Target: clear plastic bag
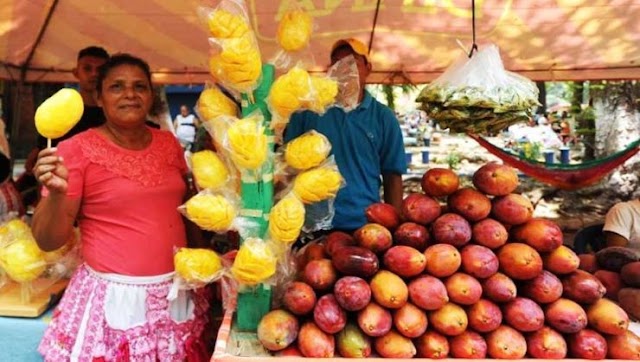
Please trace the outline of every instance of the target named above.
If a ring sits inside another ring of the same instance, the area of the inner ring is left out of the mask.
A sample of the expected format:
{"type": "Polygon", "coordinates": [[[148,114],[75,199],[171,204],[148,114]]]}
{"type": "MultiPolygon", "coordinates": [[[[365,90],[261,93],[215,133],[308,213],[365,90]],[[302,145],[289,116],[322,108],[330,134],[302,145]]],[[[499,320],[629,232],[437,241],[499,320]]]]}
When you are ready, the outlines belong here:
{"type": "Polygon", "coordinates": [[[243,36],[252,31],[244,1],[240,0],[222,0],[213,8],[202,6],[197,9],[198,16],[207,26],[210,33],[211,37],[219,39],[237,38],[243,36]]]}
{"type": "Polygon", "coordinates": [[[261,112],[257,111],[244,118],[240,119],[233,117],[218,117],[215,122],[209,123],[205,126],[212,136],[217,147],[223,150],[237,168],[242,171],[247,170],[253,171],[260,170],[267,160],[271,152],[268,146],[268,140],[263,122],[263,117],[261,112]]]}
{"type": "Polygon", "coordinates": [[[194,153],[189,157],[190,164],[194,177],[196,185],[199,190],[209,189],[214,190],[229,188],[233,175],[229,170],[229,168],[224,159],[220,157],[216,152],[209,150],[203,150],[194,153]]]}
{"type": "Polygon", "coordinates": [[[297,65],[281,76],[276,79],[270,90],[267,102],[272,115],[271,126],[275,131],[278,142],[292,114],[299,111],[310,110],[318,114],[322,114],[335,103],[339,91],[340,85],[337,79],[326,76],[322,76],[310,75],[302,66],[297,65]]]}
{"type": "Polygon", "coordinates": [[[311,66],[315,63],[314,58],[309,46],[312,34],[317,29],[311,16],[299,6],[295,6],[284,13],[278,25],[276,36],[276,41],[281,48],[270,62],[278,69],[288,70],[296,64],[304,64],[304,66],[311,66]]]}
{"type": "Polygon", "coordinates": [[[247,238],[240,247],[231,268],[231,274],[240,287],[252,287],[258,284],[263,283],[269,284],[269,280],[276,272],[277,259],[272,247],[271,243],[258,238],[247,238]]]}
{"type": "Polygon", "coordinates": [[[260,52],[257,41],[252,32],[242,37],[225,39],[217,39],[211,38],[210,43],[212,50],[209,62],[210,73],[217,80],[227,88],[232,89],[241,93],[251,93],[259,85],[261,78],[262,64],[260,52]]]}
{"type": "Polygon", "coordinates": [[[196,109],[199,119],[205,122],[210,122],[221,116],[231,116],[236,117],[239,111],[236,103],[228,96],[215,84],[207,83],[204,90],[201,93],[196,105],[196,109]]]}
{"type": "Polygon", "coordinates": [[[189,200],[178,208],[181,213],[200,228],[204,230],[220,233],[238,229],[238,217],[240,206],[240,200],[237,194],[229,192],[216,192],[209,190],[203,190],[189,199],[189,200]]]}
{"type": "Polygon", "coordinates": [[[178,248],[174,255],[174,264],[177,278],[179,276],[179,282],[182,289],[196,289],[219,280],[225,274],[225,266],[224,259],[220,257],[217,253],[209,249],[193,248],[178,248]]]}
{"type": "Polygon", "coordinates": [[[285,145],[283,154],[284,160],[289,167],[298,170],[306,170],[318,166],[326,160],[331,151],[331,144],[327,138],[322,134],[314,130],[311,130],[290,141],[285,145]]]}
{"type": "Polygon", "coordinates": [[[33,296],[41,293],[60,280],[70,276],[80,262],[78,237],[76,229],[70,240],[59,249],[48,252],[42,251],[33,237],[30,227],[21,219],[15,218],[3,223],[0,227],[0,267],[6,275],[7,280],[12,280],[21,285],[21,301],[27,303],[33,296]]]}
{"type": "Polygon", "coordinates": [[[327,72],[328,77],[337,81],[339,85],[338,89],[338,93],[335,98],[335,105],[343,109],[347,112],[353,110],[358,105],[360,93],[360,79],[357,64],[355,58],[352,56],[347,56],[337,62],[330,67],[327,72]]]}
{"type": "Polygon", "coordinates": [[[331,156],[322,164],[318,166],[304,171],[298,174],[294,180],[292,189],[295,195],[301,199],[305,204],[309,204],[330,199],[335,197],[339,189],[345,185],[345,181],[340,173],[333,156],[331,156]]]}
{"type": "Polygon", "coordinates": [[[287,249],[296,241],[300,234],[305,221],[305,206],[303,202],[291,192],[280,199],[272,208],[269,215],[269,223],[268,227],[270,238],[282,248],[287,249]]]}
{"type": "Polygon", "coordinates": [[[422,90],[417,101],[423,103],[422,109],[426,111],[429,116],[437,121],[442,128],[448,128],[456,132],[496,132],[518,122],[527,120],[533,107],[538,105],[538,90],[535,83],[517,74],[505,70],[498,49],[495,45],[490,45],[475,53],[472,58],[462,57],[453,64],[439,77],[422,90]]]}

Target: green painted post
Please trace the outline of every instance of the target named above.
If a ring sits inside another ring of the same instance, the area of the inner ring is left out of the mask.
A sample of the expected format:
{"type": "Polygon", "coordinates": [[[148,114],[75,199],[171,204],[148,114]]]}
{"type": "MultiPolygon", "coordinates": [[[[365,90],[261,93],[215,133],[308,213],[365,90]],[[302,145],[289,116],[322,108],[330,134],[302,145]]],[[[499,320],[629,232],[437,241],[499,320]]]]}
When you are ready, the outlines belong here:
{"type": "MultiPolygon", "coordinates": [[[[274,163],[273,157],[270,157],[264,166],[261,179],[247,175],[243,175],[241,185],[242,215],[249,218],[259,226],[258,237],[265,238],[267,233],[269,213],[273,204],[273,193],[274,187],[273,183],[274,163]]],[[[261,284],[250,290],[239,292],[237,302],[236,325],[240,331],[256,331],[259,320],[270,310],[272,293],[270,286],[261,284]]],[[[274,80],[275,70],[273,65],[265,64],[262,68],[262,80],[259,86],[253,93],[253,104],[246,94],[242,94],[242,117],[248,116],[257,109],[261,110],[264,117],[265,132],[268,137],[269,150],[273,150],[274,146],[273,132],[270,126],[271,116],[266,101],[271,86],[274,80]]]]}

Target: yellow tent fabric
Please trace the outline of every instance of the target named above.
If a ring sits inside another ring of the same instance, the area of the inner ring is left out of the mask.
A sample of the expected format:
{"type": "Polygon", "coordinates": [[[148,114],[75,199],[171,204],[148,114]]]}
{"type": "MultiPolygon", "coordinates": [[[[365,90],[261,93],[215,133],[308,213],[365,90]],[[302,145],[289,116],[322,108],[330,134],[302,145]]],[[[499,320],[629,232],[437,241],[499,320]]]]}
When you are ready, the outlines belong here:
{"type": "MultiPolygon", "coordinates": [[[[71,74],[77,50],[88,45],[101,45],[111,52],[129,52],[144,58],[152,65],[156,83],[198,83],[210,80],[207,64],[208,50],[207,31],[198,18],[196,8],[202,2],[190,0],[0,0],[0,78],[33,81],[74,81],[71,74]]],[[[640,79],[640,0],[476,0],[478,45],[493,43],[499,47],[506,68],[536,80],[640,79]]],[[[471,0],[246,0],[252,24],[256,30],[264,60],[272,59],[278,50],[275,38],[277,23],[285,10],[298,5],[313,16],[316,26],[311,46],[317,65],[314,70],[321,71],[327,67],[329,49],[335,40],[345,37],[356,37],[370,44],[374,72],[368,81],[379,83],[426,82],[434,78],[471,46],[471,0]]]]}

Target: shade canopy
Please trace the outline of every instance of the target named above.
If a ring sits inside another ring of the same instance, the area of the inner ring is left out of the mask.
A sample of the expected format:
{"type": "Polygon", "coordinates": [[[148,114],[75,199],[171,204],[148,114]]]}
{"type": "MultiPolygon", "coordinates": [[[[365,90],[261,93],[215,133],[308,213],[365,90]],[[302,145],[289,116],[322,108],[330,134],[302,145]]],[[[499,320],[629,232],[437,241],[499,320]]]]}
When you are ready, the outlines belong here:
{"type": "MultiPolygon", "coordinates": [[[[155,81],[161,83],[201,83],[211,80],[208,70],[208,31],[197,15],[197,8],[204,2],[180,0],[0,0],[0,78],[31,81],[73,81],[72,70],[78,50],[89,45],[101,45],[111,52],[128,52],[146,59],[153,68],[155,81]]],[[[355,37],[371,45],[373,72],[368,81],[374,83],[422,83],[433,79],[457,58],[470,49],[472,42],[471,0],[246,0],[250,18],[258,37],[264,61],[271,59],[278,51],[275,35],[278,22],[284,11],[295,5],[307,10],[317,23],[310,48],[316,60],[315,71],[326,69],[330,47],[339,38],[355,37]]],[[[476,37],[478,46],[494,42],[499,48],[506,68],[535,80],[640,79],[640,0],[476,0],[476,37]]]]}

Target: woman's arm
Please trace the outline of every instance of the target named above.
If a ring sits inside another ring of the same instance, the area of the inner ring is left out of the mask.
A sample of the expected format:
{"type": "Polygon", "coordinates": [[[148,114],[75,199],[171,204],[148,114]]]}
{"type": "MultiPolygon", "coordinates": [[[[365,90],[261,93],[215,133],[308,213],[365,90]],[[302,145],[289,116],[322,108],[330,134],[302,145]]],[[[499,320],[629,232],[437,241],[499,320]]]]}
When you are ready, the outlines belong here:
{"type": "Polygon", "coordinates": [[[66,196],[68,185],[68,170],[64,165],[62,157],[56,155],[57,148],[48,148],[40,151],[36,164],[33,169],[34,176],[48,191],[49,195],[41,199],[35,211],[32,223],[32,232],[40,248],[45,251],[55,250],[63,246],[70,238],[80,205],[80,198],[70,198],[66,196]]]}
{"type": "Polygon", "coordinates": [[[45,251],[50,251],[55,250],[63,246],[71,237],[73,231],[73,227],[80,205],[80,199],[72,199],[60,194],[50,193],[49,197],[42,197],[36,208],[31,225],[33,234],[40,248],[45,251]]]}

